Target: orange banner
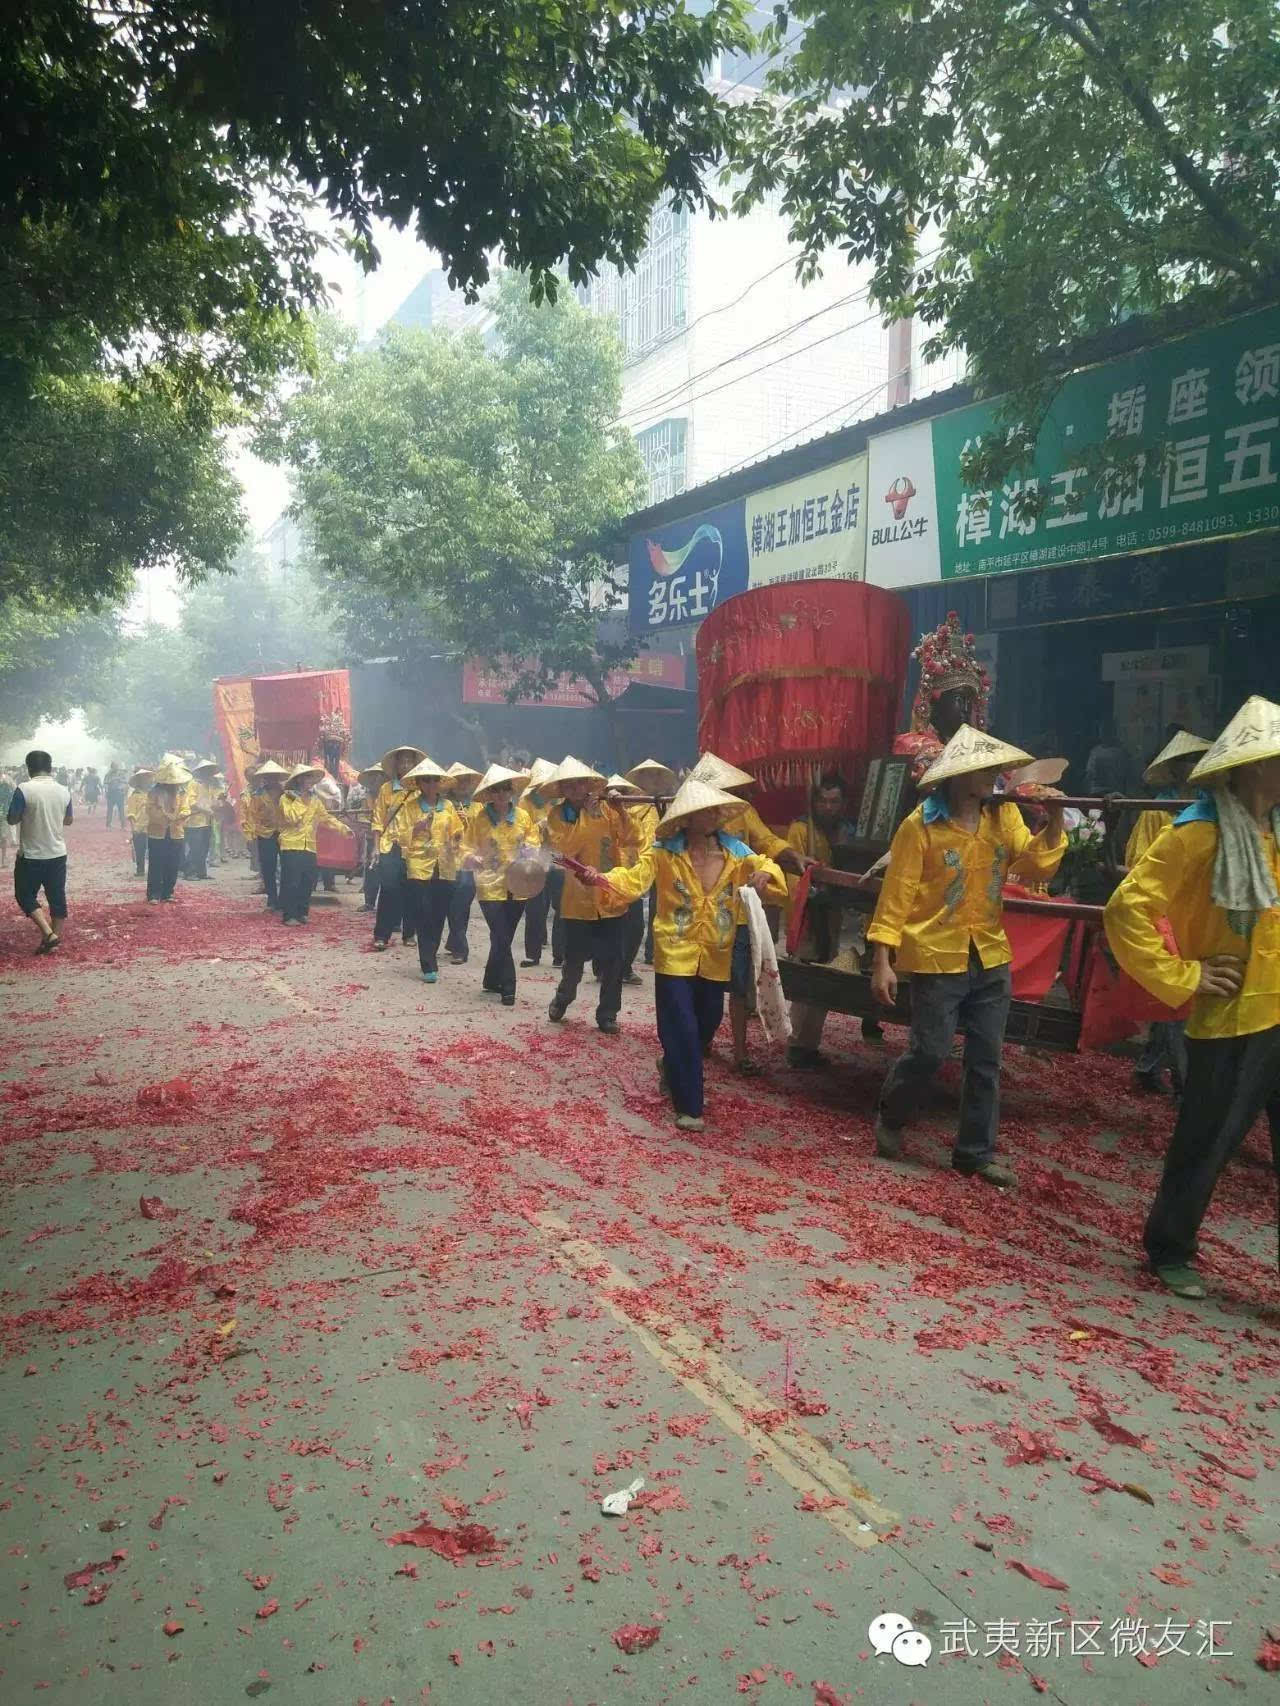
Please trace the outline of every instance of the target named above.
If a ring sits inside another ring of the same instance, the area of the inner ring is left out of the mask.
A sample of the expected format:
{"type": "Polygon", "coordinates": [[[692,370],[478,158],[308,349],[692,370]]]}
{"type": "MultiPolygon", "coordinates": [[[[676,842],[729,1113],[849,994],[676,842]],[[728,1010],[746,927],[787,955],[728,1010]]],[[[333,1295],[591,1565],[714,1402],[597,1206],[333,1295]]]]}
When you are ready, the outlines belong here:
{"type": "Polygon", "coordinates": [[[246,787],[246,768],[259,757],[259,746],[255,730],[254,705],[250,678],[246,677],[217,678],[212,684],[215,725],[222,751],[224,770],[232,797],[237,800],[246,787]]]}

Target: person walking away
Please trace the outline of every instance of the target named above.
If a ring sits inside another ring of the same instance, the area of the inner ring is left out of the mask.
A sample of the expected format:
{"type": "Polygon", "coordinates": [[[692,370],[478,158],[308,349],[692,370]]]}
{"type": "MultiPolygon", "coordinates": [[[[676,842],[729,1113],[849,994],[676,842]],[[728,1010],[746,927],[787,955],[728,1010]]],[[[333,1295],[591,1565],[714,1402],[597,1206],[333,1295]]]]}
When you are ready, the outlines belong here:
{"type": "Polygon", "coordinates": [[[193,782],[188,794],[188,817],[185,830],[186,849],[185,874],[191,880],[209,880],[208,866],[214,815],[219,802],[214,782],[217,770],[216,761],[205,760],[196,763],[192,770],[193,782]]]}
{"type": "Polygon", "coordinates": [[[106,828],[112,828],[113,820],[124,826],[124,808],[126,793],[126,780],[123,768],[118,761],[113,760],[107,771],[104,781],[106,804],[106,828]]]}
{"type": "Polygon", "coordinates": [[[14,863],[14,893],[19,908],[35,925],[41,937],[37,952],[43,954],[59,948],[67,917],[66,887],[67,851],[63,831],[73,820],[72,800],[69,788],[53,779],[51,755],[37,748],[26,755],[27,778],[12,789],[5,816],[7,824],[17,828],[18,845],[14,863]]]}
{"type": "Polygon", "coordinates": [[[676,1127],[683,1131],[701,1131],[704,1126],[704,1062],[723,1016],[725,995],[730,983],[738,913],[738,888],[750,883],[766,903],[782,904],[786,891],[782,872],[774,861],[757,854],[723,827],[741,812],[741,800],[689,777],[677,792],[658,827],[656,838],[634,864],[586,874],[591,885],[602,884],[605,903],[616,909],[628,906],[656,884],[654,987],[657,1027],[663,1053],[658,1065],[662,1083],[673,1104],[676,1127]]]}
{"type": "MultiPolygon", "coordinates": [[[[1182,1095],[1186,1077],[1185,1023],[1176,1020],[1150,1022],[1147,1038],[1135,1067],[1135,1087],[1146,1093],[1182,1095]],[[1169,1084],[1164,1077],[1166,1067],[1169,1073],[1169,1084]]],[[[1144,771],[1144,781],[1155,790],[1156,801],[1186,798],[1191,770],[1211,742],[1186,730],[1177,729],[1144,771]]],[[[1131,870],[1173,819],[1172,812],[1154,807],[1140,813],[1125,848],[1124,866],[1131,870]]]]}
{"type": "Polygon", "coordinates": [[[1118,963],[1134,980],[1173,1009],[1192,1000],[1186,1033],[1187,1077],[1161,1179],[1144,1228],[1144,1247],[1152,1270],[1173,1294],[1192,1299],[1206,1295],[1195,1265],[1199,1231],[1220,1176],[1262,1113],[1268,1117],[1273,1167],[1280,1176],[1280,705],[1252,695],[1191,770],[1190,784],[1207,792],[1158,836],[1112,894],[1103,917],[1107,939],[1118,963]],[[1166,918],[1177,948],[1168,946],[1157,925],[1166,918]]]}
{"type": "Polygon", "coordinates": [[[376,951],[386,951],[397,928],[406,944],[413,939],[412,923],[404,915],[404,846],[402,837],[407,837],[407,825],[403,820],[402,809],[409,797],[402,780],[405,773],[426,759],[427,755],[419,748],[404,745],[390,748],[379,762],[388,779],[381,788],[372,808],[371,821],[377,847],[379,888],[374,925],[374,946],[376,951]]]}
{"type": "Polygon", "coordinates": [[[282,923],[286,925],[306,925],[317,875],[316,828],[322,823],[352,838],[353,832],[341,819],[335,816],[315,791],[315,785],[325,773],[321,765],[304,763],[296,766],[287,776],[279,801],[280,906],[282,923]]]}
{"type": "MultiPolygon", "coordinates": [[[[565,872],[562,907],[565,932],[565,949],[560,981],[548,1009],[551,1022],[561,1022],[574,999],[587,962],[595,964],[599,978],[596,1012],[597,1029],[608,1035],[617,1034],[621,1007],[626,919],[605,909],[600,888],[584,884],[570,871],[565,872]]],[[[607,869],[622,862],[638,845],[638,831],[620,807],[602,800],[606,778],[572,756],[566,757],[544,785],[548,794],[559,797],[546,816],[546,840],[554,854],[568,856],[594,869],[607,869]]]]}
{"type": "Polygon", "coordinates": [[[273,760],[265,760],[259,764],[254,774],[255,796],[254,819],[259,870],[263,881],[267,910],[280,911],[279,873],[280,831],[283,826],[281,803],[283,788],[289,772],[273,760]]]}
{"type": "Polygon", "coordinates": [[[514,860],[536,854],[539,838],[530,815],[515,803],[516,792],[527,787],[528,775],[494,764],[482,775],[474,791],[473,807],[466,826],[463,865],[474,874],[475,892],[489,932],[490,949],[481,985],[486,992],[499,993],[503,1006],[515,1005],[517,981],[512,945],[524,903],[509,892],[506,872],[514,860]]]}
{"type": "Polygon", "coordinates": [[[402,779],[406,790],[417,789],[403,809],[407,828],[405,847],[405,904],[416,935],[422,980],[432,985],[438,981],[438,953],[453,890],[454,875],[464,827],[450,800],[439,792],[446,772],[429,758],[407,772],[402,779]]]}
{"type": "Polygon", "coordinates": [[[101,780],[95,767],[90,766],[86,773],[82,785],[82,795],[88,815],[92,816],[96,814],[101,795],[102,787],[101,780]]]}
{"type": "Polygon", "coordinates": [[[154,770],[142,766],[129,777],[129,788],[124,807],[124,818],[130,837],[136,877],[146,877],[148,840],[147,822],[150,800],[149,792],[154,780],[154,770]]]}
{"type": "MultiPolygon", "coordinates": [[[[824,773],[817,778],[811,791],[809,815],[790,824],[786,840],[802,859],[830,866],[834,849],[850,845],[856,837],[856,824],[847,815],[847,790],[843,779],[838,773],[824,773]]],[[[788,1066],[800,1070],[813,1069],[827,1064],[820,1047],[828,1009],[819,1005],[793,1000],[790,1007],[792,1034],[787,1053],[788,1066]]],[[[863,1034],[878,1038],[884,1035],[877,1021],[863,1021],[863,1034]]],[[[788,903],[793,899],[798,879],[788,877],[788,903]]]]}
{"type": "MultiPolygon", "coordinates": [[[[469,956],[468,930],[472,904],[476,896],[476,882],[474,873],[463,860],[458,871],[448,917],[448,932],[445,945],[453,964],[464,964],[469,956]]],[[[466,827],[474,813],[474,790],[481,780],[481,773],[458,761],[451,765],[447,772],[447,783],[451,799],[466,827]]]]}
{"type": "Polygon", "coordinates": [[[147,816],[147,903],[172,902],[183,857],[191,775],[183,766],[171,760],[155,770],[149,794],[147,816]]]}
{"type": "MultiPolygon", "coordinates": [[[[655,837],[659,813],[649,801],[634,803],[627,797],[643,793],[641,788],[624,775],[615,773],[608,778],[606,800],[624,814],[633,831],[633,840],[624,855],[624,863],[633,866],[655,837]]],[[[651,889],[648,895],[633,902],[625,915],[622,952],[623,958],[622,985],[638,985],[643,981],[633,967],[646,938],[646,903],[652,894],[651,889]]]]}
{"type": "MultiPolygon", "coordinates": [[[[526,902],[524,914],[524,957],[520,963],[522,968],[531,968],[540,964],[542,954],[547,944],[549,910],[551,901],[550,878],[554,869],[562,879],[564,873],[554,866],[548,873],[548,881],[539,893],[526,902]]],[[[542,846],[546,847],[546,820],[552,802],[541,790],[558,767],[547,759],[535,758],[530,768],[530,780],[521,797],[520,803],[532,820],[540,838],[542,846]]]]}
{"type": "MultiPolygon", "coordinates": [[[[745,843],[754,853],[771,859],[783,870],[802,874],[806,864],[785,839],[770,830],[752,804],[741,798],[742,792],[755,786],[754,777],[709,752],[702,754],[690,773],[690,777],[739,798],[739,812],[725,826],[728,834],[745,843]]],[[[739,905],[730,986],[729,1009],[735,1071],[745,1076],[757,1076],[761,1070],[749,1054],[747,1035],[748,1021],[755,1009],[749,934],[739,905]]]]}
{"type": "Polygon", "coordinates": [[[926,798],[903,822],[892,841],[886,875],[867,938],[874,946],[871,994],[887,1008],[895,1003],[899,972],[911,975],[911,1026],[908,1047],[891,1069],[880,1094],[876,1125],[877,1154],[893,1160],[901,1155],[903,1130],[916,1112],[923,1092],[949,1053],[958,1028],[964,1035],[964,1078],[952,1168],[1001,1188],[1015,1183],[1013,1172],[995,1159],[1002,1046],[1011,996],[1010,948],[1002,923],[1002,885],[1013,874],[1035,884],[1048,882],[1066,850],[1062,808],[1046,800],[1046,826],[1033,838],[1016,804],[985,804],[1002,769],[1030,762],[1028,753],[963,724],[919,781],[926,798]]]}

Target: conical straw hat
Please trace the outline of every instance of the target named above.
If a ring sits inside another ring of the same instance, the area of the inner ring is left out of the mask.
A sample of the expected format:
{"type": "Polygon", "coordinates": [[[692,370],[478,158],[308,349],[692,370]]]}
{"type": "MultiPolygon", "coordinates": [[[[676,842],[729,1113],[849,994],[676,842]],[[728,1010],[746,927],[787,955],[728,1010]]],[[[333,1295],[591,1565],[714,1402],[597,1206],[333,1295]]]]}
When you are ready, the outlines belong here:
{"type": "Polygon", "coordinates": [[[713,753],[703,753],[689,774],[689,778],[702,782],[714,789],[733,790],[753,785],[755,778],[748,773],[728,763],[713,753]]]}
{"type": "Polygon", "coordinates": [[[920,779],[918,789],[923,792],[953,778],[978,771],[1007,768],[1033,762],[1030,754],[981,730],[963,723],[946,745],[941,753],[920,779]]]}
{"type": "Polygon", "coordinates": [[[509,782],[514,785],[517,795],[523,789],[528,779],[527,773],[513,770],[499,764],[491,764],[474,790],[473,798],[479,800],[495,788],[509,782]]]}
{"type": "Polygon", "coordinates": [[[380,763],[362,768],[359,772],[357,780],[363,785],[369,780],[376,782],[380,785],[388,780],[386,773],[380,763]]]}
{"type": "Polygon", "coordinates": [[[1207,751],[1212,743],[1203,737],[1181,729],[1166,744],[1146,768],[1143,774],[1143,780],[1152,785],[1170,782],[1173,778],[1168,766],[1177,759],[1192,757],[1207,751]]]}
{"type": "Polygon", "coordinates": [[[154,777],[154,772],[150,768],[140,767],[129,776],[129,787],[139,790],[144,784],[149,785],[154,777]]]}
{"type": "Polygon", "coordinates": [[[529,774],[529,782],[521,798],[527,797],[532,792],[540,790],[544,784],[548,782],[555,773],[557,766],[550,761],[542,758],[536,758],[532,763],[529,774]]]}
{"type": "Polygon", "coordinates": [[[392,762],[398,754],[405,753],[413,755],[415,765],[427,759],[427,754],[422,749],[407,744],[395,745],[386,751],[379,762],[387,777],[392,779],[395,774],[392,762]]]}
{"type": "Polygon", "coordinates": [[[257,766],[252,775],[254,782],[275,777],[287,777],[289,773],[284,767],[272,760],[266,760],[257,766]]]}
{"type": "Polygon", "coordinates": [[[680,787],[658,826],[657,834],[659,838],[680,827],[684,820],[696,813],[713,808],[722,808],[726,814],[740,812],[743,802],[730,794],[690,775],[680,787]]]}
{"type": "Polygon", "coordinates": [[[1207,750],[1191,774],[1191,781],[1202,781],[1219,777],[1234,768],[1280,755],[1280,705],[1257,695],[1250,696],[1207,750]]]}
{"type": "Polygon", "coordinates": [[[469,781],[478,782],[481,777],[481,772],[458,761],[450,765],[446,772],[446,776],[454,785],[463,784],[469,781]]]}
{"type": "Polygon", "coordinates": [[[206,771],[216,772],[218,768],[216,760],[204,760],[193,764],[190,768],[194,776],[206,771]]]}
{"type": "Polygon", "coordinates": [[[677,779],[673,770],[655,759],[647,759],[630,768],[625,777],[642,791],[660,795],[674,795],[677,788],[677,779]]]}
{"type": "Polygon", "coordinates": [[[617,773],[613,773],[607,779],[606,786],[608,790],[625,793],[644,793],[645,791],[627,777],[617,773]]]}
{"type": "Polygon", "coordinates": [[[443,780],[446,776],[446,771],[428,757],[424,759],[401,777],[402,782],[414,779],[430,779],[443,780]]]}
{"type": "Polygon", "coordinates": [[[605,778],[597,771],[571,755],[567,755],[546,780],[547,788],[556,788],[569,781],[586,781],[604,784],[605,778]]]}
{"type": "Polygon", "coordinates": [[[153,785],[169,785],[184,786],[193,780],[191,773],[182,765],[177,760],[164,762],[152,775],[153,785]]]}
{"type": "Polygon", "coordinates": [[[322,778],[326,773],[322,765],[309,763],[301,763],[294,766],[287,776],[286,783],[286,788],[292,788],[294,784],[306,777],[322,778]]]}

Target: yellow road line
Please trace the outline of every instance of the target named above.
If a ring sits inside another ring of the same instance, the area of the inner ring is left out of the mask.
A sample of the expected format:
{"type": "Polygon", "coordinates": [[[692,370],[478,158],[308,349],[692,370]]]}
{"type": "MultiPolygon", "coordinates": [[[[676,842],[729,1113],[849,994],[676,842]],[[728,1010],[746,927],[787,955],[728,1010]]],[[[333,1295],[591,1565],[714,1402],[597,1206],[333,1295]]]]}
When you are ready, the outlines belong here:
{"type": "Polygon", "coordinates": [[[791,1486],[819,1503],[832,1496],[842,1503],[817,1512],[852,1545],[868,1550],[899,1524],[899,1515],[883,1506],[809,1432],[790,1420],[767,1432],[748,1419],[751,1413],[777,1408],[763,1393],[731,1368],[696,1335],[677,1322],[664,1316],[651,1317],[650,1325],[637,1321],[613,1299],[613,1293],[642,1289],[589,1241],[575,1237],[571,1226],[557,1215],[543,1212],[533,1222],[552,1244],[557,1261],[593,1282],[602,1306],[640,1341],[653,1360],[682,1385],[731,1432],[742,1440],[791,1486]]]}

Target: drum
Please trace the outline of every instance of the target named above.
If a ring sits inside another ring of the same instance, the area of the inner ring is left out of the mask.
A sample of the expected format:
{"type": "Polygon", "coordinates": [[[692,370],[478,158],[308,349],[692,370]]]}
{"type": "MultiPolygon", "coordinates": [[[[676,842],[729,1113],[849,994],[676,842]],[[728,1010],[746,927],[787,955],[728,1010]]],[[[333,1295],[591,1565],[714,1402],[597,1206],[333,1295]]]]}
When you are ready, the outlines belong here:
{"type": "Polygon", "coordinates": [[[528,901],[540,894],[545,886],[547,875],[547,867],[537,857],[525,856],[511,862],[506,871],[506,884],[509,894],[517,900],[528,901]]]}

